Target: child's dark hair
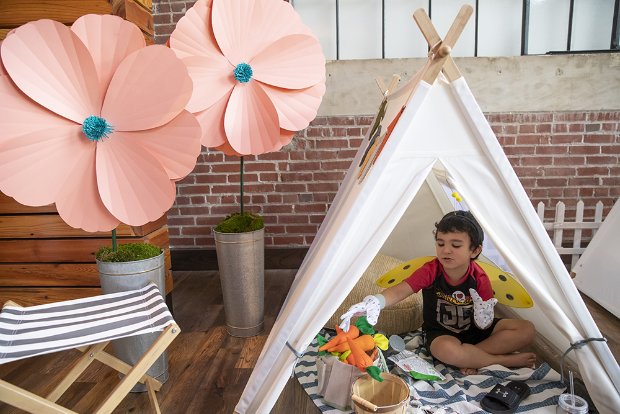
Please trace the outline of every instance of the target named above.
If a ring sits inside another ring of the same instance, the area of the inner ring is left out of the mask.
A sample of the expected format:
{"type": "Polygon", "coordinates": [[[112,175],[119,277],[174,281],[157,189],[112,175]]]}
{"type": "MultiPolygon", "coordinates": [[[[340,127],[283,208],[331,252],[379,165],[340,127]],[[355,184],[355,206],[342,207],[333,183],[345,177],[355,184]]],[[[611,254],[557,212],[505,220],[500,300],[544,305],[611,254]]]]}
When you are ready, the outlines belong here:
{"type": "Polygon", "coordinates": [[[437,232],[447,233],[450,232],[464,232],[469,235],[471,242],[471,249],[473,250],[482,245],[484,238],[483,230],[473,215],[468,211],[458,210],[446,214],[439,222],[434,224],[436,229],[434,233],[436,238],[437,232]]]}

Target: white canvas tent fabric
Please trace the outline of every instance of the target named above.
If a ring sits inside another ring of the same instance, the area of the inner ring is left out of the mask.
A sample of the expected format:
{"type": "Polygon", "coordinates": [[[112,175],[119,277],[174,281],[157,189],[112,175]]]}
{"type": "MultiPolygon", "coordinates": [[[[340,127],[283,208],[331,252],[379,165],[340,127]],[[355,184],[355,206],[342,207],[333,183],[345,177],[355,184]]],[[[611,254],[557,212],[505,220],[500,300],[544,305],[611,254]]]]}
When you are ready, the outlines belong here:
{"type": "Polygon", "coordinates": [[[580,258],[573,269],[576,275],[574,281],[579,290],[600,304],[620,319],[620,304],[617,298],[620,291],[620,256],[618,252],[620,245],[620,199],[618,199],[612,209],[580,258]]]}
{"type": "MultiPolygon", "coordinates": [[[[347,295],[378,252],[394,254],[390,249],[409,249],[395,253],[407,259],[424,254],[434,254],[431,231],[433,223],[441,217],[442,209],[427,178],[436,174],[445,177],[461,195],[515,275],[532,296],[535,308],[519,310],[519,316],[533,321],[541,335],[562,350],[583,339],[602,337],[558,255],[510,164],[463,78],[450,83],[441,76],[431,85],[416,78],[391,96],[383,124],[388,125],[404,104],[406,107],[376,163],[361,184],[357,179],[359,161],[365,149],[362,145],[297,275],[293,286],[267,341],[236,409],[238,413],[269,413],[290,376],[298,353],[302,352],[347,295]]],[[[620,370],[607,345],[601,342],[591,342],[569,354],[578,365],[591,396],[600,412],[620,412],[620,370]]]]}

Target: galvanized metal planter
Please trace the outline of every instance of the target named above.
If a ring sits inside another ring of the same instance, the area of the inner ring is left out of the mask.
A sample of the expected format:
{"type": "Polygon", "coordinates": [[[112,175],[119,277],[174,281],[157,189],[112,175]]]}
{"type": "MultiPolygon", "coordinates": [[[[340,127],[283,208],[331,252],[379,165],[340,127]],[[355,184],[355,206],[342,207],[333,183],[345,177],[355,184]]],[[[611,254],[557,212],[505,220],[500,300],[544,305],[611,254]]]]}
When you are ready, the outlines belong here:
{"type": "Polygon", "coordinates": [[[257,335],[264,330],[264,228],[253,232],[241,233],[222,233],[214,231],[219,271],[222,288],[226,319],[227,331],[231,336],[242,337],[249,337],[257,335]]]}
{"type": "MultiPolygon", "coordinates": [[[[102,262],[97,259],[97,265],[100,277],[101,288],[105,294],[137,289],[144,287],[150,282],[155,283],[165,299],[165,274],[164,253],[162,252],[159,256],[143,260],[128,262],[102,262]]],[[[113,341],[113,352],[117,357],[131,365],[135,364],[151,345],[160,333],[153,333],[120,339],[113,341]]],[[[147,372],[151,376],[163,383],[167,381],[169,376],[167,358],[165,351],[155,362],[147,372]]],[[[132,392],[142,392],[147,391],[146,385],[138,384],[132,390],[132,392]]]]}

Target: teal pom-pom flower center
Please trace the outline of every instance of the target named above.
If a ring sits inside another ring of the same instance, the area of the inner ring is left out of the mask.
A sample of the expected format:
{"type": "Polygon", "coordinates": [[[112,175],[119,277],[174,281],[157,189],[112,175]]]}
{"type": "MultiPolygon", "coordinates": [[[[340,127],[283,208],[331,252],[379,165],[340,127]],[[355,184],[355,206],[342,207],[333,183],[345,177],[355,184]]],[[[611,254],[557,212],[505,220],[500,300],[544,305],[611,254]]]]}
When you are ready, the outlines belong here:
{"type": "Polygon", "coordinates": [[[85,119],[82,125],[82,130],[85,135],[89,140],[97,142],[102,139],[107,137],[113,132],[113,128],[106,120],[102,118],[97,116],[91,115],[85,119]]]}
{"type": "Polygon", "coordinates": [[[243,83],[247,83],[252,77],[253,71],[250,65],[246,63],[239,63],[235,68],[233,72],[235,78],[238,82],[243,83]]]}

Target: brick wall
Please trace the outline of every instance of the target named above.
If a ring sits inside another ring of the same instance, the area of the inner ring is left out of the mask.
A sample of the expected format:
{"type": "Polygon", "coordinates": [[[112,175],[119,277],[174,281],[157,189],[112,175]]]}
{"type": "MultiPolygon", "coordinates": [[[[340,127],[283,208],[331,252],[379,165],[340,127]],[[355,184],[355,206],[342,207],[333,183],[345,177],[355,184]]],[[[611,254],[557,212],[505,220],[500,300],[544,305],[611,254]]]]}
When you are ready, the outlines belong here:
{"type": "MultiPolygon", "coordinates": [[[[620,112],[597,112],[530,113],[488,114],[487,118],[534,205],[541,201],[547,204],[563,200],[567,205],[567,221],[574,217],[574,208],[578,199],[585,201],[585,220],[593,218],[595,202],[603,201],[606,215],[620,195],[620,112]]],[[[246,210],[259,213],[264,216],[266,225],[266,247],[307,247],[311,243],[372,120],[372,116],[341,116],[337,117],[319,117],[305,130],[297,134],[292,143],[281,151],[256,157],[245,157],[244,182],[246,210]]],[[[168,215],[172,248],[213,248],[212,227],[227,214],[239,210],[239,159],[204,149],[194,172],[177,185],[178,195],[176,203],[168,215]]]]}

